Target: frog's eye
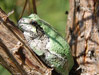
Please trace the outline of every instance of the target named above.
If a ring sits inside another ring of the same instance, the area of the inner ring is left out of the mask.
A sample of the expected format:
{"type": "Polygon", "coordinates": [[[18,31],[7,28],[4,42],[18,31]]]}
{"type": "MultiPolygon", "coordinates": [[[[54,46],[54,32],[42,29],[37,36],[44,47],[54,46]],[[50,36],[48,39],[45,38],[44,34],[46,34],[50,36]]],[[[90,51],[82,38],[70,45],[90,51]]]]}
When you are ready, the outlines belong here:
{"type": "Polygon", "coordinates": [[[31,21],[30,24],[35,25],[37,25],[37,22],[35,21],[31,21]]]}

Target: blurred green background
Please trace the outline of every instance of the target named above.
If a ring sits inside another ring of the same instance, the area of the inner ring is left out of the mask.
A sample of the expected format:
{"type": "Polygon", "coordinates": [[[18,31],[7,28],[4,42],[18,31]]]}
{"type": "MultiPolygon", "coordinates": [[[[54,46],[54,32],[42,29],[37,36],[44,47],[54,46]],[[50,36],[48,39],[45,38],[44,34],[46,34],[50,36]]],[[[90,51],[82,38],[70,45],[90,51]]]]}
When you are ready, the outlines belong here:
{"type": "MultiPolygon", "coordinates": [[[[67,15],[64,13],[69,10],[69,0],[36,0],[37,10],[39,16],[43,19],[51,24],[65,39],[65,35],[67,34],[65,34],[67,15]]],[[[14,13],[10,16],[8,17],[13,21],[15,22],[13,23],[17,24],[18,21],[22,11],[25,1],[26,0],[0,0],[0,7],[7,13],[12,12],[10,11],[14,10],[14,13]]],[[[31,14],[33,12],[32,5],[31,1],[33,0],[28,0],[28,4],[25,11],[23,16],[27,16],[31,14]]],[[[6,71],[8,70],[5,70],[1,65],[0,67],[0,75],[9,75],[11,74],[6,71]]]]}

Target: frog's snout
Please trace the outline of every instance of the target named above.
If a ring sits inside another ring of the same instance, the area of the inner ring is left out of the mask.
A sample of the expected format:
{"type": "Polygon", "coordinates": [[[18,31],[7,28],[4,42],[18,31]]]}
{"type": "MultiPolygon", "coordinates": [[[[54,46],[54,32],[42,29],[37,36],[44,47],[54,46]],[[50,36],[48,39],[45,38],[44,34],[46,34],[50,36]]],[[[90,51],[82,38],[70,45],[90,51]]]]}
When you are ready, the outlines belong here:
{"type": "Polygon", "coordinates": [[[23,28],[25,24],[25,20],[26,19],[22,18],[18,21],[18,27],[23,29],[23,28]]]}
{"type": "Polygon", "coordinates": [[[26,19],[22,18],[18,21],[18,25],[24,23],[25,20],[26,19]]]}

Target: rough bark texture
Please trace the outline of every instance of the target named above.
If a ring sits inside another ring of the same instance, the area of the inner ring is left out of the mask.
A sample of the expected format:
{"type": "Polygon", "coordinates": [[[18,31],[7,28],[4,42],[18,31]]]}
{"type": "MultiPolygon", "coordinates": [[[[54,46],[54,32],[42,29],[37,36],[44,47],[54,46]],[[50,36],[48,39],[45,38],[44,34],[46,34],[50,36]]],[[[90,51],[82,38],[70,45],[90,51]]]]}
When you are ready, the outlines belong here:
{"type": "Polygon", "coordinates": [[[27,45],[22,33],[23,32],[20,32],[13,22],[9,20],[7,15],[0,9],[0,64],[4,66],[6,68],[12,73],[10,74],[17,75],[51,75],[51,73],[52,69],[49,68],[44,65],[33,52],[27,45]]]}
{"type": "Polygon", "coordinates": [[[68,18],[68,21],[67,26],[68,24],[66,31],[67,29],[67,37],[66,37],[71,47],[72,53],[74,57],[75,63],[74,67],[70,74],[73,75],[98,75],[99,73],[99,0],[69,0],[70,2],[70,10],[68,18]]]}

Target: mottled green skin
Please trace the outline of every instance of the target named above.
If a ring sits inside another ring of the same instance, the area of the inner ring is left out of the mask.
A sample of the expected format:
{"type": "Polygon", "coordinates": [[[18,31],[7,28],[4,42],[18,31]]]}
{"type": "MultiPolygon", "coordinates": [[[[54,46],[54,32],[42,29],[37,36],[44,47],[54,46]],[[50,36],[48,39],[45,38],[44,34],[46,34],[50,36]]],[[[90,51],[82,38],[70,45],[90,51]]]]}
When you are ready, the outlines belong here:
{"type": "MultiPolygon", "coordinates": [[[[62,64],[59,63],[62,61],[58,61],[58,59],[53,60],[53,59],[50,58],[54,56],[50,56],[47,60],[49,60],[51,64],[53,64],[56,71],[62,74],[63,75],[68,75],[70,70],[71,70],[72,67],[74,63],[73,58],[71,54],[70,48],[68,44],[64,38],[63,40],[63,37],[58,34],[57,31],[55,31],[50,25],[49,26],[47,22],[46,24],[46,22],[41,20],[37,15],[32,14],[28,17],[25,18],[27,18],[35,20],[39,25],[40,25],[41,29],[42,27],[45,33],[49,38],[49,39],[51,42],[50,41],[50,46],[51,46],[49,50],[58,54],[62,56],[60,57],[63,57],[63,59],[67,59],[67,62],[65,62],[62,64]]],[[[37,53],[38,55],[40,54],[38,53],[37,53]]]]}

